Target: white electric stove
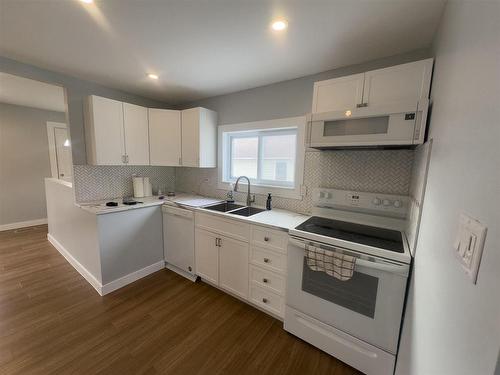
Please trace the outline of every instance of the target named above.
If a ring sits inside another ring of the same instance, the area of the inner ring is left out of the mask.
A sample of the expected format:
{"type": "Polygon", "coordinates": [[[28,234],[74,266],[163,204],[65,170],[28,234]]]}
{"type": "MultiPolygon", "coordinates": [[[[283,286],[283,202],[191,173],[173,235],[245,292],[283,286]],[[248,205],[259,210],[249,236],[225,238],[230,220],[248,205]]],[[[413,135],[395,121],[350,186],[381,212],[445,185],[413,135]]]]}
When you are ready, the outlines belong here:
{"type": "Polygon", "coordinates": [[[405,232],[408,197],[328,189],[318,189],[313,192],[314,209],[312,217],[289,232],[287,290],[285,316],[285,329],[365,373],[371,375],[393,374],[411,257],[405,232]],[[328,249],[331,253],[348,255],[354,258],[355,264],[354,273],[349,280],[342,281],[324,272],[311,269],[306,262],[306,252],[328,249]]]}

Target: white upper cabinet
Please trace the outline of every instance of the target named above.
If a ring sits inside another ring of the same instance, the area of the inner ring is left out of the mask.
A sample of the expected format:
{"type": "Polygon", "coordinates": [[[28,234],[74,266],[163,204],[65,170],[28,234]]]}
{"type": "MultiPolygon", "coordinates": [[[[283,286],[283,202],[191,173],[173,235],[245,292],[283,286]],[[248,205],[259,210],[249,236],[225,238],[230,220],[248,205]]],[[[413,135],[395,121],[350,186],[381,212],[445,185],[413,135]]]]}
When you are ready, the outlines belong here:
{"type": "Polygon", "coordinates": [[[148,112],[147,108],[123,102],[125,151],[128,165],[150,165],[149,148],[148,121],[148,112]]]}
{"type": "Polygon", "coordinates": [[[370,71],[365,73],[365,79],[363,95],[363,103],[367,106],[375,106],[395,103],[400,102],[416,103],[422,98],[428,98],[430,89],[433,61],[432,59],[419,61],[395,66],[387,68],[370,71]]]}
{"type": "Polygon", "coordinates": [[[370,107],[400,103],[416,103],[423,98],[427,99],[429,95],[433,62],[433,58],[409,63],[328,80],[315,82],[314,87],[312,113],[328,112],[350,110],[362,107],[370,107]]]}
{"type": "Polygon", "coordinates": [[[198,107],[181,111],[182,143],[182,166],[193,167],[211,168],[216,167],[217,128],[217,113],[207,109],[198,107]]]}
{"type": "Polygon", "coordinates": [[[149,151],[148,118],[147,108],[97,96],[89,96],[86,101],[85,116],[85,134],[88,165],[149,165],[149,151]]]}
{"type": "Polygon", "coordinates": [[[176,110],[154,109],[149,109],[149,135],[150,157],[150,164],[157,166],[181,166],[181,112],[176,110]]]}
{"type": "Polygon", "coordinates": [[[122,102],[96,96],[89,96],[86,101],[85,120],[85,131],[87,158],[88,164],[99,165],[121,165],[126,163],[123,124],[123,107],[122,102]]]}
{"type": "Polygon", "coordinates": [[[135,165],[180,166],[210,168],[216,167],[217,139],[217,113],[201,107],[184,110],[149,109],[144,107],[96,96],[89,96],[86,101],[85,110],[85,132],[88,164],[97,165],[135,165]]]}
{"type": "Polygon", "coordinates": [[[340,111],[349,108],[356,108],[357,104],[362,102],[364,79],[364,73],[352,75],[318,82],[314,83],[313,107],[312,112],[316,113],[334,111],[340,111]]]}

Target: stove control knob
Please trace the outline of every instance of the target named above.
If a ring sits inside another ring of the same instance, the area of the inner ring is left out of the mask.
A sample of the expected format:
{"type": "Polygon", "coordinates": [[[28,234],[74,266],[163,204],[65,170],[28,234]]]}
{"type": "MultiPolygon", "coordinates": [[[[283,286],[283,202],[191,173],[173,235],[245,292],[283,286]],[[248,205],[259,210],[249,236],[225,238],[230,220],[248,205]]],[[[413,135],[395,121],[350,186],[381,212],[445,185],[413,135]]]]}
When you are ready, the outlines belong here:
{"type": "Polygon", "coordinates": [[[397,200],[395,200],[393,204],[394,206],[394,207],[398,208],[401,207],[401,201],[397,200]]]}
{"type": "Polygon", "coordinates": [[[389,206],[391,203],[389,200],[385,199],[383,201],[383,205],[385,206],[389,206]]]}
{"type": "Polygon", "coordinates": [[[377,206],[381,204],[381,200],[378,198],[374,198],[372,201],[373,204],[377,206]]]}

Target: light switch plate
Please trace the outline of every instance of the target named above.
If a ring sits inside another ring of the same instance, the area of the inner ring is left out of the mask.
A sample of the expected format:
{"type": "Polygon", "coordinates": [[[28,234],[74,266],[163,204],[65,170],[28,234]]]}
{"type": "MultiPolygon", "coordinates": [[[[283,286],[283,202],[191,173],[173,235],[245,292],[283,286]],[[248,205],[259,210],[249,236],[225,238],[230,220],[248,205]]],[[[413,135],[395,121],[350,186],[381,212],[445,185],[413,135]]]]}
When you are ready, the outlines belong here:
{"type": "Polygon", "coordinates": [[[477,282],[477,277],[485,240],[487,228],[478,221],[462,213],[459,219],[459,227],[456,239],[454,245],[455,254],[465,271],[469,276],[474,284],[477,282]]]}

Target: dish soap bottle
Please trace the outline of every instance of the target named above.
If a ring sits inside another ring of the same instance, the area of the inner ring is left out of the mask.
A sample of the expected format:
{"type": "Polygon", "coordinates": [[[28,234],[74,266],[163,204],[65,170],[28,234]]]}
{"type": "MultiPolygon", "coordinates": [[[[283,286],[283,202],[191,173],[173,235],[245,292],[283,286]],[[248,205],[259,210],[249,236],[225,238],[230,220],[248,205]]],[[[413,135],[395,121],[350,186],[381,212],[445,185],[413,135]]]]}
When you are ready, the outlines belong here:
{"type": "Polygon", "coordinates": [[[266,208],[267,210],[271,210],[272,208],[272,198],[271,193],[268,193],[268,196],[266,202],[266,208]]]}

